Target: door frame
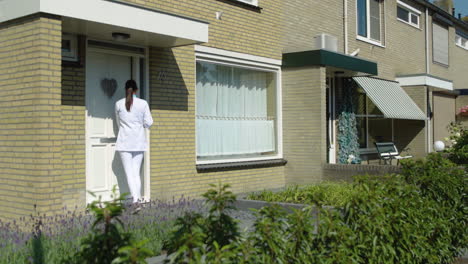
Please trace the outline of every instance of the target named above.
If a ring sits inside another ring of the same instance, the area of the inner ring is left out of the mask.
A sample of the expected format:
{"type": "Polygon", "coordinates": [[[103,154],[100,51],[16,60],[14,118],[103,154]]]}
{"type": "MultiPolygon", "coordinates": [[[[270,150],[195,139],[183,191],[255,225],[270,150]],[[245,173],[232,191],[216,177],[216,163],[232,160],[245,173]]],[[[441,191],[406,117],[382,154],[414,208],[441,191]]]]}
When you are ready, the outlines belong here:
{"type": "MultiPolygon", "coordinates": [[[[89,66],[88,61],[89,63],[90,52],[98,52],[116,55],[128,56],[139,59],[144,58],[145,59],[144,72],[144,79],[145,85],[143,90],[144,99],[149,103],[150,98],[149,89],[149,48],[145,46],[132,45],[118,42],[113,42],[94,39],[86,39],[85,56],[85,189],[87,193],[87,179],[90,174],[89,170],[90,144],[89,139],[88,107],[88,96],[86,92],[87,90],[87,79],[86,72],[89,66]],[[89,47],[89,40],[111,44],[116,44],[120,46],[124,46],[140,48],[144,50],[144,54],[135,53],[127,50],[109,49],[98,47],[89,47]]],[[[144,174],[143,179],[144,192],[142,195],[142,199],[147,202],[151,199],[150,168],[150,150],[150,146],[144,154],[143,169],[144,174]]],[[[132,65],[133,73],[132,71],[132,76],[138,76],[141,69],[132,65]]],[[[146,135],[149,147],[151,142],[150,130],[146,128],[146,135]]],[[[138,78],[137,84],[140,86],[140,81],[138,78]]],[[[137,64],[136,59],[133,64],[137,64]]],[[[86,200],[86,204],[90,202],[86,200]]]]}

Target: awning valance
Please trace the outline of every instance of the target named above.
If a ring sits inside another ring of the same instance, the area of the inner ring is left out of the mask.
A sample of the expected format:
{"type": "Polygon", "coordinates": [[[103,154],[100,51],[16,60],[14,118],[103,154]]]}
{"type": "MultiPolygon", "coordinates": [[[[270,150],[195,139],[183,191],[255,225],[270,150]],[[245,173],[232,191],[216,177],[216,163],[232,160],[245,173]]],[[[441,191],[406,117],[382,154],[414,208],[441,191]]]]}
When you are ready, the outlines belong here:
{"type": "Polygon", "coordinates": [[[312,50],[299,52],[287,53],[283,54],[283,67],[288,68],[293,67],[316,66],[318,65],[327,67],[329,66],[352,71],[357,72],[365,73],[373,75],[378,75],[377,67],[377,63],[364,59],[357,57],[347,55],[340,53],[322,49],[318,50],[312,50]]]}
{"type": "Polygon", "coordinates": [[[383,113],[385,118],[400,119],[423,120],[427,119],[424,113],[401,87],[398,82],[391,81],[368,77],[353,77],[353,78],[361,88],[365,90],[366,94],[370,99],[379,109],[383,113]]]}

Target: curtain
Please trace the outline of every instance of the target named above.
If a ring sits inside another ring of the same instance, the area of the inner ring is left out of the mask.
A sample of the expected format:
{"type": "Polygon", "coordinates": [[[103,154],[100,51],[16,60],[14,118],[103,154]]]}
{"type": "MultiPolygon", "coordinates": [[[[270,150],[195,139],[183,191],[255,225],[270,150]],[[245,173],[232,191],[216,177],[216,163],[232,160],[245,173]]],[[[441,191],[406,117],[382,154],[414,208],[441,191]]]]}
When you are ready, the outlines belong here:
{"type": "Polygon", "coordinates": [[[197,83],[196,87],[197,99],[197,117],[196,121],[197,137],[197,156],[212,156],[256,154],[275,151],[276,144],[274,119],[267,116],[267,78],[270,73],[203,62],[197,62],[197,83]]]}

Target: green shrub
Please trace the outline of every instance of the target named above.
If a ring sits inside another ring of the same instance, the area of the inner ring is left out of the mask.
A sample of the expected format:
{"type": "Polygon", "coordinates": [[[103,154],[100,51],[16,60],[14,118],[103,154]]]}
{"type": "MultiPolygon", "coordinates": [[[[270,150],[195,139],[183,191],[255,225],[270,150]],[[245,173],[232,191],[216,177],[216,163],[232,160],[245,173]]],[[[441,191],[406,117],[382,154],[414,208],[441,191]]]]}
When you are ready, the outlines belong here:
{"type": "Polygon", "coordinates": [[[464,127],[458,122],[452,122],[448,128],[450,134],[449,138],[446,138],[447,141],[450,141],[451,146],[445,150],[449,155],[449,159],[455,163],[461,165],[468,165],[468,130],[464,127]]]}
{"type": "MultiPolygon", "coordinates": [[[[265,207],[257,211],[252,231],[239,237],[236,225],[227,225],[228,231],[223,231],[218,240],[225,234],[231,242],[222,246],[216,241],[207,239],[208,234],[212,234],[206,218],[200,215],[190,218],[190,214],[180,219],[176,239],[181,247],[173,250],[172,263],[308,263],[319,264],[364,263],[449,264],[453,263],[460,250],[467,245],[466,186],[466,173],[451,162],[436,153],[421,161],[407,161],[403,163],[403,171],[401,175],[388,175],[383,177],[363,176],[356,177],[355,182],[347,187],[353,192],[340,209],[325,209],[321,207],[309,207],[287,214],[277,206],[265,207]]],[[[287,198],[296,201],[313,201],[321,200],[303,194],[303,189],[296,186],[286,190],[287,198]]],[[[209,201],[233,201],[221,192],[210,190],[211,195],[205,195],[209,201]]],[[[212,211],[222,215],[226,207],[220,203],[212,202],[212,211]]],[[[271,198],[277,194],[263,192],[262,196],[271,198]]],[[[229,221],[234,221],[226,214],[229,221]]]]}
{"type": "Polygon", "coordinates": [[[359,194],[352,188],[352,184],[343,182],[323,182],[321,183],[312,185],[308,185],[300,187],[296,185],[287,187],[284,191],[277,192],[275,193],[271,191],[262,191],[261,193],[248,195],[247,199],[260,200],[270,202],[283,202],[292,203],[315,204],[341,207],[354,196],[359,194]]]}

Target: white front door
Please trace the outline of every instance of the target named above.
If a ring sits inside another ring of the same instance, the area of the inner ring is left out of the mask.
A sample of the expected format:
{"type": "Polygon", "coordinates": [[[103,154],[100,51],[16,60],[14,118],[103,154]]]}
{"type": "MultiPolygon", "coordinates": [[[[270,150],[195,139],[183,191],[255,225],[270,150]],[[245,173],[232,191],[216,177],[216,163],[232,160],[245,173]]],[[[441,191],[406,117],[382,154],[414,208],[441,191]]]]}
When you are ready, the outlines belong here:
{"type": "MultiPolygon", "coordinates": [[[[139,76],[135,70],[132,56],[114,54],[95,51],[89,51],[87,55],[86,76],[86,107],[87,111],[86,130],[87,153],[86,160],[86,187],[88,192],[93,192],[97,197],[101,196],[103,200],[110,200],[113,186],[116,186],[120,193],[129,193],[128,185],[126,179],[119,155],[115,151],[115,145],[117,134],[117,128],[114,109],[116,101],[125,97],[125,91],[124,86],[126,81],[132,78],[132,70],[135,76],[139,76]]],[[[87,204],[96,199],[91,194],[87,193],[87,204]]]]}

